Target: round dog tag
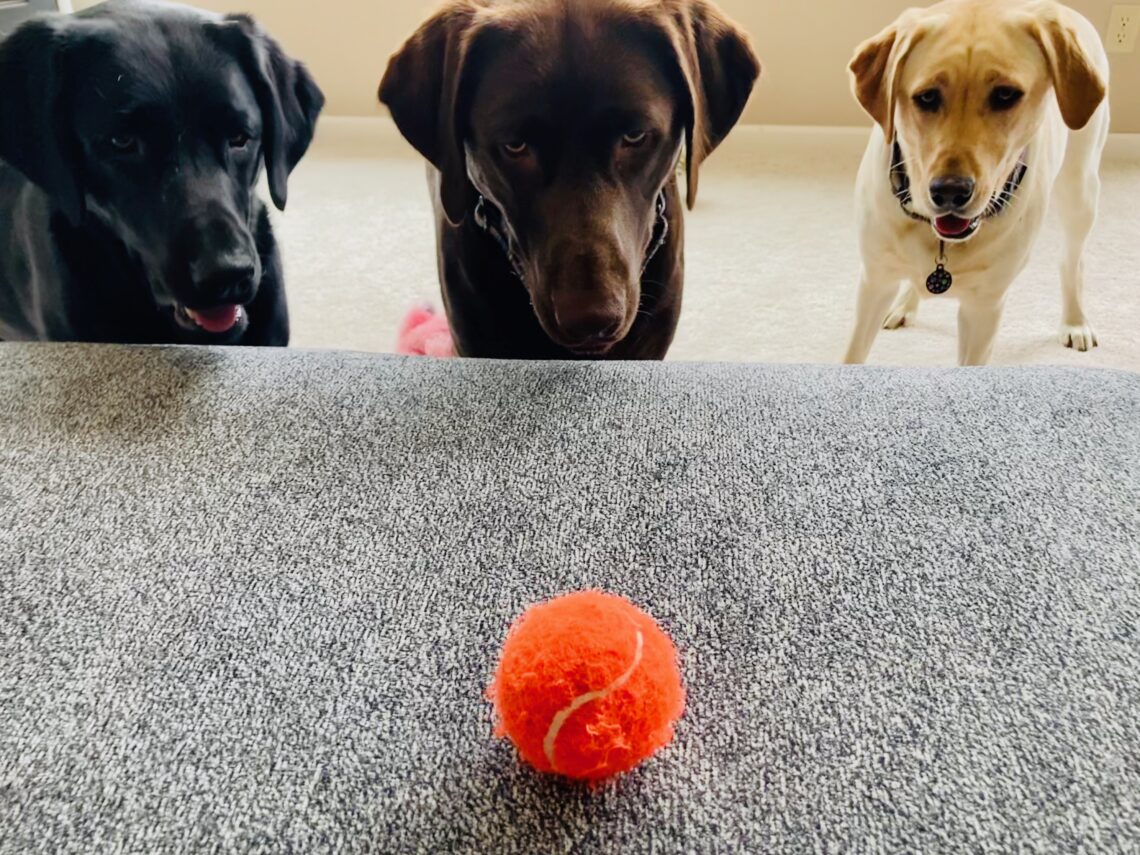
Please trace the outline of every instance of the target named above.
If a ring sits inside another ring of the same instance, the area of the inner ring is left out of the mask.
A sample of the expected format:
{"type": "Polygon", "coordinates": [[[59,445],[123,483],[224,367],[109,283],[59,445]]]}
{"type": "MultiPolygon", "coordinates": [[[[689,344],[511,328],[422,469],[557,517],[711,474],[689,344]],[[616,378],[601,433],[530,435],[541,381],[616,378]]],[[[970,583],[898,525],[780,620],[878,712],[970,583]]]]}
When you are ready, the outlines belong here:
{"type": "Polygon", "coordinates": [[[937,269],[927,278],[927,287],[930,292],[935,295],[940,295],[944,294],[950,290],[953,284],[953,277],[943,264],[938,264],[937,269]]]}

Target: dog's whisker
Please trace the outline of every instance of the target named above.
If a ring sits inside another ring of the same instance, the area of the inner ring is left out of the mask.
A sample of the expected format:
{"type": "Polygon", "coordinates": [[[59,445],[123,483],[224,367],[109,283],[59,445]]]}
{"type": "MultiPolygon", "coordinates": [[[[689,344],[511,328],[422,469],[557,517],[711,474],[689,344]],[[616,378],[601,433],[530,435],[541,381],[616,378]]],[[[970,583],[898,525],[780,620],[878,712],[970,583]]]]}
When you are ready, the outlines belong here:
{"type": "Polygon", "coordinates": [[[1018,199],[1021,188],[1017,187],[1012,188],[1004,187],[992,196],[990,201],[982,215],[984,217],[993,217],[999,214],[1018,199]]]}

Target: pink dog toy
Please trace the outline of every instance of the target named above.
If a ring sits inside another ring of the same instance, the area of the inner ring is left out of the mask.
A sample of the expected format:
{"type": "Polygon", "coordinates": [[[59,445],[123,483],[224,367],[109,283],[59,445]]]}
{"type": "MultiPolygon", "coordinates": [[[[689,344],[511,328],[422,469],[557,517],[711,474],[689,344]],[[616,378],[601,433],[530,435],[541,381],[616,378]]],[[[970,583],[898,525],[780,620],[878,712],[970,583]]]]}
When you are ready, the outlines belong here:
{"type": "Polygon", "coordinates": [[[439,358],[454,358],[456,354],[447,319],[428,305],[411,309],[400,328],[397,343],[397,354],[409,356],[423,356],[439,358]]]}

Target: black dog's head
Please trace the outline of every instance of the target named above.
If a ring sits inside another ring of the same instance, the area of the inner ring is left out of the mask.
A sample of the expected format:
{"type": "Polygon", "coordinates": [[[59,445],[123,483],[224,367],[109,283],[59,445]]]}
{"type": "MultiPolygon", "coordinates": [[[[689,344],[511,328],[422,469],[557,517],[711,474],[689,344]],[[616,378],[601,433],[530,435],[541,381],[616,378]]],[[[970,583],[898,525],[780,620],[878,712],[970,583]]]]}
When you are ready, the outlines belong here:
{"type": "Polygon", "coordinates": [[[630,333],[640,308],[642,267],[655,232],[657,197],[672,179],[683,142],[688,142],[689,204],[695,200],[699,167],[738,121],[761,70],[747,37],[708,0],[664,0],[652,4],[634,0],[452,0],[392,58],[379,93],[404,135],[441,173],[442,201],[448,220],[457,224],[471,213],[476,191],[502,210],[539,321],[552,341],[586,356],[605,353],[630,333]]]}
{"type": "Polygon", "coordinates": [[[93,217],[117,236],[145,267],[157,306],[169,310],[173,321],[205,338],[238,336],[248,322],[243,309],[256,295],[262,270],[254,233],[259,209],[254,191],[264,163],[274,204],[284,209],[288,176],[309,147],[324,97],[302,65],[293,61],[248,17],[219,17],[181,7],[135,0],[114,0],[74,17],[54,16],[27,23],[0,46],[0,157],[46,191],[73,226],[93,217]]]}

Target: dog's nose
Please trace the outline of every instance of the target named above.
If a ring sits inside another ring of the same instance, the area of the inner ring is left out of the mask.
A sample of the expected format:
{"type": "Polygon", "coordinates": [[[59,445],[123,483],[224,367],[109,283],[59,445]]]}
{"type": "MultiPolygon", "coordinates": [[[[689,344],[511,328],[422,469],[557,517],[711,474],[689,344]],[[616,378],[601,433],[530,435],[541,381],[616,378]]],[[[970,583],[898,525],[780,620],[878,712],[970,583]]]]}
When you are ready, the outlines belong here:
{"type": "Polygon", "coordinates": [[[258,268],[254,261],[241,255],[212,257],[198,260],[191,265],[191,272],[198,300],[205,305],[218,305],[245,304],[251,301],[256,291],[258,268]]]}
{"type": "Polygon", "coordinates": [[[576,345],[606,344],[614,342],[622,326],[624,319],[624,309],[617,301],[594,298],[571,298],[556,300],[554,310],[556,323],[567,341],[572,342],[576,345]]]}
{"type": "Polygon", "coordinates": [[[938,210],[943,211],[961,210],[968,206],[975,193],[976,184],[973,179],[961,176],[945,176],[932,181],[930,188],[931,201],[938,210]]]}

